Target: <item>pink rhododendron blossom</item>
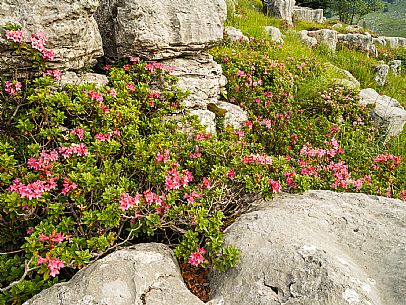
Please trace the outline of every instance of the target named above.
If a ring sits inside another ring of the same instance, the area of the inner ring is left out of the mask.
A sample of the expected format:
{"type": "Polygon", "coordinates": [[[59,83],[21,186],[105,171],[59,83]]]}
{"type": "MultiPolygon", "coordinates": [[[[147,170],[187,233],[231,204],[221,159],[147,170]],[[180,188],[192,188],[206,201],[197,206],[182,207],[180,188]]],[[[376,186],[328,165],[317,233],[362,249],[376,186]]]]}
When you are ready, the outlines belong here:
{"type": "Polygon", "coordinates": [[[42,55],[43,59],[53,61],[55,55],[53,50],[45,49],[43,50],[42,51],[42,55]]]}
{"type": "Polygon", "coordinates": [[[275,181],[271,179],[269,181],[268,179],[268,184],[270,184],[273,193],[277,193],[281,191],[281,185],[279,181],[275,181]]]}
{"type": "Polygon", "coordinates": [[[190,204],[195,202],[195,199],[199,199],[202,198],[202,195],[197,193],[194,191],[193,191],[189,194],[185,194],[183,198],[187,200],[190,204]]]}
{"type": "Polygon", "coordinates": [[[14,82],[6,81],[5,84],[5,90],[10,96],[14,96],[17,92],[21,91],[22,86],[20,82],[16,81],[14,82]]]}
{"type": "Polygon", "coordinates": [[[34,232],[34,228],[30,227],[26,230],[26,234],[28,235],[30,235],[34,232]]]}
{"type": "Polygon", "coordinates": [[[123,69],[127,71],[129,70],[131,66],[128,64],[127,64],[123,66],[123,69]]]}
{"type": "Polygon", "coordinates": [[[130,92],[134,92],[135,90],[135,86],[132,82],[131,84],[127,84],[126,86],[126,90],[127,88],[130,92]]]}
{"type": "Polygon", "coordinates": [[[24,35],[23,31],[19,30],[6,30],[6,37],[7,39],[12,41],[16,43],[20,43],[23,42],[24,36],[24,35]]]}
{"type": "Polygon", "coordinates": [[[272,164],[272,157],[269,156],[265,154],[255,155],[251,154],[250,156],[242,158],[241,162],[247,164],[254,164],[254,163],[266,165],[272,164]]]}
{"type": "Polygon", "coordinates": [[[103,112],[107,114],[108,113],[110,113],[109,107],[106,105],[105,104],[101,104],[99,107],[103,112]]]}
{"type": "Polygon", "coordinates": [[[201,157],[203,155],[200,153],[191,153],[189,156],[190,159],[196,159],[201,157]]]}
{"type": "Polygon", "coordinates": [[[56,233],[54,230],[50,236],[49,235],[50,240],[56,243],[60,243],[64,241],[65,239],[65,238],[62,233],[56,233]]]}
{"type": "Polygon", "coordinates": [[[43,264],[47,262],[48,262],[48,258],[45,257],[44,259],[42,256],[38,256],[37,264],[43,264]]]}
{"type": "Polygon", "coordinates": [[[373,159],[374,162],[383,164],[388,163],[390,169],[394,169],[399,166],[402,160],[402,157],[400,156],[395,156],[391,154],[381,154],[374,158],[373,159]]]}
{"type": "Polygon", "coordinates": [[[76,129],[70,131],[70,134],[75,135],[77,136],[79,140],[83,140],[84,138],[84,129],[80,128],[76,128],[76,129]]]}
{"type": "Polygon", "coordinates": [[[59,274],[60,268],[61,270],[64,266],[64,261],[55,259],[49,259],[48,262],[48,268],[50,271],[50,276],[54,277],[59,274]]]}
{"type": "Polygon", "coordinates": [[[104,65],[102,69],[106,71],[112,68],[114,66],[110,65],[105,65],[105,67],[104,65]]]}
{"type": "Polygon", "coordinates": [[[102,94],[95,91],[90,91],[87,93],[89,97],[93,100],[97,102],[102,103],[104,99],[102,94]]]}
{"type": "Polygon", "coordinates": [[[62,190],[62,194],[66,196],[69,192],[77,188],[78,186],[77,184],[71,181],[68,178],[64,178],[63,188],[62,190]]]}
{"type": "Polygon", "coordinates": [[[235,178],[235,173],[233,169],[231,168],[230,167],[227,173],[227,177],[231,180],[234,180],[235,178]]]}
{"type": "Polygon", "coordinates": [[[201,133],[202,134],[197,134],[195,137],[196,140],[206,140],[211,138],[212,136],[211,134],[207,134],[201,133]]]}
{"type": "Polygon", "coordinates": [[[130,57],[130,61],[134,63],[140,62],[140,58],[138,57],[130,57]]]}
{"type": "Polygon", "coordinates": [[[49,240],[49,237],[41,233],[40,232],[38,240],[41,242],[43,242],[49,240]]]}
{"type": "Polygon", "coordinates": [[[400,195],[400,199],[406,201],[406,190],[403,190],[400,195]]]}
{"type": "Polygon", "coordinates": [[[174,71],[173,67],[169,67],[162,64],[158,63],[154,61],[150,63],[145,65],[145,70],[152,72],[154,72],[156,70],[167,71],[165,72],[172,73],[174,71]]]}
{"type": "Polygon", "coordinates": [[[47,70],[46,73],[47,76],[51,76],[55,81],[59,81],[62,77],[62,73],[58,70],[47,70]]]}
{"type": "Polygon", "coordinates": [[[120,209],[123,211],[125,211],[139,204],[140,202],[141,195],[139,194],[138,194],[134,197],[133,197],[126,193],[124,193],[120,195],[120,202],[119,200],[120,205],[120,209]]]}
{"type": "Polygon", "coordinates": [[[202,181],[201,186],[202,188],[211,189],[212,187],[212,182],[207,178],[203,178],[202,181]]]}
{"type": "Polygon", "coordinates": [[[167,163],[170,159],[170,154],[169,150],[165,150],[163,154],[162,155],[159,151],[157,154],[155,160],[156,163],[167,163]]]}
{"type": "Polygon", "coordinates": [[[193,252],[188,259],[188,263],[193,266],[197,266],[204,262],[205,259],[203,255],[204,253],[205,255],[206,251],[204,248],[198,248],[197,247],[196,252],[193,252]]]}
{"type": "Polygon", "coordinates": [[[115,98],[117,96],[117,92],[116,92],[115,88],[110,89],[108,91],[109,95],[115,98]]]}
{"type": "Polygon", "coordinates": [[[62,156],[65,159],[71,158],[74,155],[80,156],[84,156],[89,154],[89,152],[87,149],[85,144],[83,143],[78,144],[72,143],[70,147],[60,147],[58,151],[62,156]]]}

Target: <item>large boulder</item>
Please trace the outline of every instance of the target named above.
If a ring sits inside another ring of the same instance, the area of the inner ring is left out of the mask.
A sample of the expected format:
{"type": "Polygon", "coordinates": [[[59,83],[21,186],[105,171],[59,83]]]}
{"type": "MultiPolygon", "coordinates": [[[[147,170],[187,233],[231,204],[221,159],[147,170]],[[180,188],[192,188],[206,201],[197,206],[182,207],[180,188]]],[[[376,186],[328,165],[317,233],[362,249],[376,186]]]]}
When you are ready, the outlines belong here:
{"type": "Polygon", "coordinates": [[[161,61],[164,65],[173,67],[174,70],[172,74],[173,75],[179,78],[177,85],[181,89],[189,91],[189,95],[184,101],[186,108],[197,109],[207,109],[207,104],[211,103],[215,104],[217,103],[226,84],[227,80],[222,73],[222,69],[220,65],[214,61],[211,55],[205,53],[201,53],[191,57],[176,58],[161,61]]]}
{"type": "Polygon", "coordinates": [[[192,54],[196,51],[205,49],[220,42],[223,36],[223,25],[227,15],[227,9],[225,0],[201,0],[197,1],[179,0],[163,0],[159,1],[143,0],[128,0],[124,1],[114,0],[101,0],[96,17],[103,40],[105,55],[111,57],[122,57],[131,56],[135,54],[142,55],[149,59],[160,59],[177,57],[183,55],[192,54]]]}
{"type": "Polygon", "coordinates": [[[385,41],[386,41],[386,45],[387,45],[392,48],[406,47],[406,38],[402,37],[384,37],[385,41]]]}
{"type": "Polygon", "coordinates": [[[293,9],[295,4],[295,0],[262,0],[263,9],[264,13],[265,13],[271,16],[285,20],[288,24],[289,25],[293,25],[292,18],[293,9]]]}
{"type": "Polygon", "coordinates": [[[270,26],[263,26],[265,33],[267,33],[272,41],[276,42],[277,43],[283,44],[284,42],[284,38],[283,40],[282,35],[280,29],[276,27],[270,26]]]}
{"type": "MultiPolygon", "coordinates": [[[[48,1],[42,0],[31,1],[23,0],[2,0],[0,3],[0,26],[11,23],[19,23],[28,34],[39,32],[44,32],[48,39],[46,47],[55,51],[55,57],[53,67],[63,69],[75,70],[94,64],[97,58],[103,55],[102,43],[97,24],[93,16],[99,4],[99,0],[75,0],[71,1],[61,0],[48,1]]],[[[7,70],[10,63],[16,68],[26,69],[26,63],[20,60],[11,63],[11,52],[6,48],[0,48],[0,55],[3,59],[0,63],[0,70],[7,70]]]]}
{"type": "Polygon", "coordinates": [[[384,86],[386,82],[386,79],[389,72],[389,66],[386,64],[380,64],[375,67],[375,75],[374,79],[378,86],[384,86]]]}
{"type": "Polygon", "coordinates": [[[227,36],[231,41],[238,42],[244,42],[242,41],[248,42],[249,40],[249,38],[243,34],[241,30],[230,26],[226,26],[228,27],[225,27],[225,32],[227,36]]]}
{"type": "Polygon", "coordinates": [[[339,34],[337,35],[338,41],[351,47],[356,46],[365,51],[375,56],[377,56],[377,50],[375,45],[374,44],[373,37],[368,33],[363,34],[359,33],[350,33],[346,34],[339,34]]]}
{"type": "Polygon", "coordinates": [[[403,130],[406,120],[406,111],[397,100],[385,95],[381,95],[371,88],[369,88],[360,90],[360,104],[364,106],[373,105],[374,107],[371,113],[371,116],[377,125],[383,129],[382,131],[390,136],[396,136],[400,134],[403,130]]]}
{"type": "Polygon", "coordinates": [[[166,245],[150,243],[152,244],[139,244],[129,249],[117,251],[94,263],[85,269],[79,271],[69,282],[57,284],[50,288],[43,291],[28,301],[24,305],[127,305],[201,305],[205,304],[190,292],[183,283],[177,262],[171,250],[166,245]]]}
{"type": "Polygon", "coordinates": [[[293,11],[293,13],[298,19],[312,22],[321,23],[325,22],[326,18],[324,16],[323,9],[314,9],[306,7],[304,7],[294,6],[293,11]]]}
{"type": "Polygon", "coordinates": [[[324,44],[329,48],[335,52],[338,40],[338,32],[334,30],[326,29],[322,29],[315,31],[311,31],[307,33],[308,36],[316,38],[318,44],[324,44]]]}
{"type": "Polygon", "coordinates": [[[212,272],[210,284],[213,297],[218,300],[222,299],[225,305],[396,305],[404,304],[406,297],[406,205],[399,200],[361,194],[336,193],[329,191],[310,191],[302,195],[286,195],[279,199],[262,204],[254,211],[240,217],[225,233],[226,241],[240,249],[241,255],[241,263],[225,273],[212,272]]]}
{"type": "Polygon", "coordinates": [[[309,31],[305,30],[303,30],[299,32],[300,39],[301,43],[306,45],[310,47],[313,47],[317,45],[318,43],[317,39],[315,37],[309,36],[309,31]]]}

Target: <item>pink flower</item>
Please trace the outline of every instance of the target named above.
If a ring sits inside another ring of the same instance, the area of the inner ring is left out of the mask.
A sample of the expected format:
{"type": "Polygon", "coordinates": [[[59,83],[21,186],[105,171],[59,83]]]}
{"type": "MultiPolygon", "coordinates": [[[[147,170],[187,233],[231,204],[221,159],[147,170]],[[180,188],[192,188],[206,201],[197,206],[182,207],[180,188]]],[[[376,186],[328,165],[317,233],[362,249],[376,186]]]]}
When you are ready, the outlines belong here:
{"type": "Polygon", "coordinates": [[[94,91],[90,91],[87,93],[90,98],[95,101],[101,103],[103,102],[103,98],[104,99],[102,94],[94,91]]]}
{"type": "Polygon", "coordinates": [[[197,193],[194,191],[193,191],[189,194],[185,194],[183,198],[187,200],[189,204],[194,203],[195,199],[199,199],[202,198],[202,195],[197,193]]]}
{"type": "Polygon", "coordinates": [[[138,57],[130,57],[130,61],[133,62],[138,63],[136,62],[140,62],[140,58],[138,57]]]}
{"type": "Polygon", "coordinates": [[[31,235],[34,231],[35,230],[31,227],[29,227],[26,231],[27,236],[28,235],[31,235]]]}
{"type": "Polygon", "coordinates": [[[55,81],[59,81],[62,77],[62,73],[58,70],[47,70],[46,73],[46,75],[51,76],[55,81]]]}
{"type": "Polygon", "coordinates": [[[107,105],[101,104],[99,107],[103,112],[107,114],[108,113],[110,113],[109,107],[107,105]]]}
{"type": "Polygon", "coordinates": [[[162,154],[159,152],[158,152],[156,157],[155,160],[156,163],[167,163],[170,159],[170,154],[169,150],[165,150],[163,154],[162,154]]]}
{"type": "Polygon", "coordinates": [[[268,184],[270,184],[273,193],[277,193],[281,191],[281,185],[279,181],[275,181],[271,179],[269,181],[268,179],[268,184]]]}
{"type": "Polygon", "coordinates": [[[55,231],[53,231],[50,237],[51,241],[58,243],[64,242],[65,238],[62,233],[55,234],[55,231]]]}
{"type": "Polygon", "coordinates": [[[37,239],[41,242],[47,241],[49,238],[49,237],[41,233],[39,235],[39,239],[37,239]]]}
{"type": "Polygon", "coordinates": [[[42,49],[42,55],[43,59],[53,61],[55,55],[53,50],[44,49],[43,51],[42,49]]]}
{"type": "Polygon", "coordinates": [[[406,201],[406,190],[403,190],[400,195],[400,199],[406,201]]]}
{"type": "Polygon", "coordinates": [[[59,274],[59,270],[64,267],[64,261],[55,259],[49,259],[48,262],[48,268],[50,271],[50,276],[54,277],[59,274]]]}
{"type": "Polygon", "coordinates": [[[83,140],[84,138],[84,129],[80,128],[76,128],[76,129],[70,131],[70,134],[75,135],[77,136],[79,140],[83,140]]]}
{"type": "Polygon", "coordinates": [[[14,82],[6,81],[5,84],[5,90],[10,96],[14,96],[17,92],[21,91],[22,86],[20,82],[16,81],[14,82]]]}
{"type": "Polygon", "coordinates": [[[62,190],[62,194],[66,196],[69,192],[77,188],[78,186],[77,184],[71,181],[68,178],[64,178],[63,188],[62,190]]]}
{"type": "Polygon", "coordinates": [[[227,173],[227,177],[231,180],[234,180],[235,178],[235,173],[233,169],[231,168],[230,167],[227,173]]]}
{"type": "Polygon", "coordinates": [[[123,211],[125,211],[131,208],[135,205],[139,204],[140,202],[141,195],[139,194],[136,195],[136,197],[133,197],[126,193],[124,193],[120,195],[120,199],[122,199],[119,201],[120,205],[120,209],[123,211]]]}
{"type": "Polygon", "coordinates": [[[105,65],[102,69],[106,71],[112,68],[112,65],[105,65]]]}
{"type": "Polygon", "coordinates": [[[130,65],[126,64],[128,65],[124,65],[123,68],[124,70],[128,71],[130,69],[130,65]]]}
{"type": "Polygon", "coordinates": [[[203,180],[201,185],[202,185],[203,188],[211,189],[212,188],[212,184],[210,180],[208,178],[204,178],[201,180],[203,180]]]}
{"type": "Polygon", "coordinates": [[[37,264],[42,264],[48,262],[48,258],[45,257],[44,259],[42,256],[38,256],[37,264]]]}
{"type": "Polygon", "coordinates": [[[204,248],[198,248],[197,247],[196,252],[191,253],[190,257],[188,259],[188,263],[193,266],[197,266],[204,262],[205,259],[203,255],[204,253],[205,255],[206,251],[204,248]]]}
{"type": "Polygon", "coordinates": [[[135,90],[135,86],[132,82],[131,84],[127,84],[126,86],[126,90],[127,88],[130,92],[134,92],[135,90]]]}
{"type": "Polygon", "coordinates": [[[11,40],[16,43],[21,43],[23,41],[23,37],[24,35],[23,31],[19,30],[6,30],[6,38],[9,40],[11,40]]]}
{"type": "Polygon", "coordinates": [[[199,158],[203,155],[200,153],[191,153],[189,156],[190,159],[194,159],[199,158]]]}

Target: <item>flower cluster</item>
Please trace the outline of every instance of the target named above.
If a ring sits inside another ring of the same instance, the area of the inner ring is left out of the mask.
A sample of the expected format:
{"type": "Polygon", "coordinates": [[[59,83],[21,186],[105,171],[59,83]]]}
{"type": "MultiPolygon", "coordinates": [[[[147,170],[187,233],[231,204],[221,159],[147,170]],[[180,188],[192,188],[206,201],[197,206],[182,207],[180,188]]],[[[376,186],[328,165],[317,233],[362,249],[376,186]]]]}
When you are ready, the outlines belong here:
{"type": "Polygon", "coordinates": [[[198,266],[204,262],[205,260],[204,256],[202,255],[206,253],[206,250],[203,248],[197,248],[195,252],[191,253],[190,257],[188,259],[188,263],[192,265],[193,266],[198,266]]]}
{"type": "Polygon", "coordinates": [[[22,86],[20,82],[16,81],[14,82],[6,81],[5,84],[5,91],[11,96],[17,95],[15,94],[20,91],[21,91],[22,86]]]}
{"type": "Polygon", "coordinates": [[[41,198],[44,192],[47,192],[51,190],[56,189],[57,185],[56,182],[56,178],[51,178],[45,181],[40,180],[30,183],[26,185],[21,183],[19,179],[14,179],[12,183],[7,190],[10,192],[14,192],[18,194],[22,198],[26,198],[30,200],[35,199],[41,198]]]}
{"type": "Polygon", "coordinates": [[[113,136],[120,137],[121,133],[120,131],[116,129],[116,130],[104,134],[102,133],[101,132],[96,134],[95,138],[97,141],[106,142],[110,141],[111,140],[113,136]]]}
{"type": "Polygon", "coordinates": [[[156,71],[154,70],[159,70],[164,71],[168,73],[172,73],[174,70],[174,68],[170,66],[166,66],[160,63],[154,61],[150,63],[145,65],[145,70],[152,72],[156,71]]]}
{"type": "Polygon", "coordinates": [[[183,170],[180,175],[178,171],[175,163],[174,168],[171,169],[166,171],[165,182],[165,186],[166,190],[170,190],[179,189],[182,185],[182,187],[186,187],[193,179],[193,177],[192,173],[188,170],[183,170]]]}
{"type": "Polygon", "coordinates": [[[19,43],[23,42],[24,36],[24,32],[21,30],[6,30],[6,38],[9,40],[13,41],[15,43],[19,43]]]}
{"type": "Polygon", "coordinates": [[[269,156],[265,154],[253,155],[255,154],[251,154],[247,157],[243,157],[241,161],[243,163],[248,164],[252,164],[256,163],[258,164],[267,165],[272,164],[272,157],[269,156]]]}
{"type": "Polygon", "coordinates": [[[50,272],[49,275],[53,277],[54,277],[60,273],[60,269],[64,268],[65,264],[65,262],[61,260],[45,258],[38,256],[38,259],[37,264],[47,264],[47,268],[48,268],[50,272]]]}

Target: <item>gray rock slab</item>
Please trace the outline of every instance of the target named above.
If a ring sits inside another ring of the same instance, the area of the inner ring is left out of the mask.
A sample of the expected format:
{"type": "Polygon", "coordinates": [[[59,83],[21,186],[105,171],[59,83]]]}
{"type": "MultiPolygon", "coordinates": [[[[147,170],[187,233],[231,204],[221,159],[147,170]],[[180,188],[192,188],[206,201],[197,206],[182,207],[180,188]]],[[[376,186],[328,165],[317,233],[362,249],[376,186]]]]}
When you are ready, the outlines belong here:
{"type": "Polygon", "coordinates": [[[225,273],[212,273],[210,282],[213,299],[222,299],[224,305],[394,305],[405,304],[406,294],[406,205],[399,200],[362,194],[336,193],[329,191],[310,191],[302,195],[284,195],[276,200],[259,205],[256,210],[241,216],[225,233],[226,241],[241,250],[241,264],[225,273]]]}
{"type": "Polygon", "coordinates": [[[187,54],[191,54],[196,51],[206,49],[220,42],[223,37],[223,25],[227,15],[227,8],[225,0],[198,0],[194,1],[182,0],[163,0],[159,1],[143,0],[128,0],[124,1],[112,0],[101,0],[99,8],[95,16],[103,39],[105,54],[110,57],[123,57],[136,55],[142,55],[150,59],[172,58],[187,54]]]}
{"type": "MultiPolygon", "coordinates": [[[[50,1],[44,0],[29,1],[25,0],[2,0],[0,3],[0,25],[4,25],[10,23],[19,23],[26,32],[27,38],[31,33],[44,32],[48,39],[46,46],[49,49],[53,49],[55,53],[55,59],[52,65],[54,68],[76,70],[91,65],[95,64],[97,58],[103,55],[102,40],[95,20],[93,16],[99,4],[99,0],[77,0],[73,1],[57,0],[50,1]]],[[[0,56],[4,58],[11,57],[10,53],[6,48],[0,51],[0,56]]],[[[20,60],[16,62],[7,62],[25,69],[25,63],[20,60]]],[[[0,61],[0,70],[7,69],[0,61]]]]}
{"type": "Polygon", "coordinates": [[[44,290],[23,305],[154,305],[203,305],[203,303],[187,289],[182,280],[177,262],[171,250],[164,244],[140,244],[128,249],[117,251],[81,270],[68,282],[57,284],[48,289],[44,290]]]}

